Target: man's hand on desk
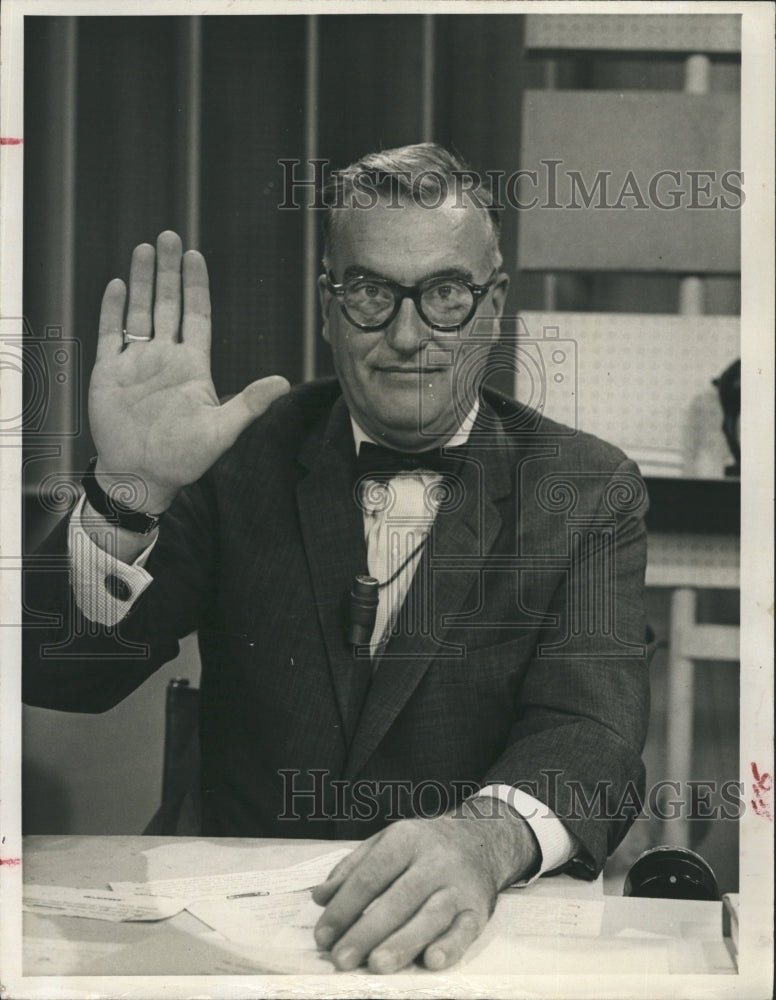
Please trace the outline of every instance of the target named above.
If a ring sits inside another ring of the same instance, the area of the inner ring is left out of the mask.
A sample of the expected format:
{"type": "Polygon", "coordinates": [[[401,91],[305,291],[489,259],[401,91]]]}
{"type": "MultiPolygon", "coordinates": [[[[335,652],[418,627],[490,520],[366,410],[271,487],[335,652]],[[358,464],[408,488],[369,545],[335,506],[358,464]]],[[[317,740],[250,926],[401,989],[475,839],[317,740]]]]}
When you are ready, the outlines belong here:
{"type": "Polygon", "coordinates": [[[339,970],[351,970],[366,962],[373,973],[396,972],[420,956],[428,969],[440,970],[456,963],[484,928],[494,908],[498,892],[517,879],[529,877],[537,871],[541,860],[535,838],[526,821],[496,799],[466,804],[455,814],[432,820],[405,820],[390,826],[366,841],[332,870],[327,880],[314,890],[313,900],[326,908],[314,931],[318,947],[331,948],[334,961],[339,970]]]}

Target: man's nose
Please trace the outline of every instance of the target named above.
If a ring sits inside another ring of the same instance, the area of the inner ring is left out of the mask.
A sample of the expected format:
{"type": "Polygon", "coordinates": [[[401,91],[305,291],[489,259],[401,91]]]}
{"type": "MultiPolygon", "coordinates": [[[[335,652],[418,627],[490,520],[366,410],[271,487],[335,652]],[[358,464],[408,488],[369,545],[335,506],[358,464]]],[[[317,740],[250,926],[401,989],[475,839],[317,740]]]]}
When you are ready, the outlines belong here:
{"type": "Polygon", "coordinates": [[[408,354],[416,354],[423,340],[430,336],[430,331],[424,323],[418,313],[414,303],[410,298],[405,297],[396,316],[386,330],[386,338],[389,344],[397,353],[408,354]]]}

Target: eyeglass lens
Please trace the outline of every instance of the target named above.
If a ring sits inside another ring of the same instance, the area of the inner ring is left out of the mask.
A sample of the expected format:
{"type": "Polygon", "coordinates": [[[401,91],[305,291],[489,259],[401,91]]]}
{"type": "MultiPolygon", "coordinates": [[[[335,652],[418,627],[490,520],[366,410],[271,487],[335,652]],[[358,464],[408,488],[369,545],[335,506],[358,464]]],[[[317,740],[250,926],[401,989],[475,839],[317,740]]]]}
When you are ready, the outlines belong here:
{"type": "MultiPolygon", "coordinates": [[[[453,279],[448,279],[428,286],[421,292],[420,305],[422,314],[432,325],[453,327],[463,322],[471,311],[474,301],[473,295],[467,286],[453,279]]],[[[389,285],[377,279],[363,279],[350,282],[345,289],[344,304],[352,319],[365,325],[375,325],[386,319],[394,311],[398,293],[389,285]]]]}

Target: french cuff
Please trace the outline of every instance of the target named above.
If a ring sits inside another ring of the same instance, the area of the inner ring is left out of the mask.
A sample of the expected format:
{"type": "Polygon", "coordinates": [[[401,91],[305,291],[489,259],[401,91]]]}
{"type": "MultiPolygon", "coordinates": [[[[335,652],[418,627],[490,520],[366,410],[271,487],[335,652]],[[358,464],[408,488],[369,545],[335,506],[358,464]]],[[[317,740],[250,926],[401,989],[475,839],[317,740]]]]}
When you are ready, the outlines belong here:
{"type": "Polygon", "coordinates": [[[483,787],[474,797],[495,797],[506,803],[525,820],[536,838],[541,856],[540,869],[529,879],[519,881],[513,884],[518,887],[529,885],[546,872],[552,871],[570,861],[578,851],[578,842],[547,805],[519,788],[502,784],[494,784],[483,787]]]}
{"type": "Polygon", "coordinates": [[[72,513],[68,529],[68,547],[71,570],[71,581],[76,602],[83,616],[92,622],[108,626],[115,626],[126,616],[136,601],[152,581],[151,575],[143,568],[156,542],[156,538],[148,545],[132,564],[123,563],[109,552],[115,544],[115,529],[104,528],[106,551],[93,542],[81,518],[86,498],[82,496],[72,513]]]}

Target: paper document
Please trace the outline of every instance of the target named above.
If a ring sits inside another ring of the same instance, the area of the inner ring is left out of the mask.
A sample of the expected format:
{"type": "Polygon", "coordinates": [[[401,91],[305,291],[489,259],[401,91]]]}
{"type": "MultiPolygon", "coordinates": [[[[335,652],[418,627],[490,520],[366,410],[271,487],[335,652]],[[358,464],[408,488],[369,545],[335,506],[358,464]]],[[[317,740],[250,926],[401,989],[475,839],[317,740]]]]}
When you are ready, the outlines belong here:
{"type": "MultiPolygon", "coordinates": [[[[317,950],[313,934],[314,928],[323,911],[305,892],[281,895],[223,900],[199,900],[189,904],[188,911],[231,942],[250,949],[254,955],[276,971],[328,973],[334,971],[329,956],[317,950]]],[[[486,952],[485,963],[501,957],[503,953],[519,951],[525,939],[540,936],[557,940],[561,937],[594,938],[600,934],[605,900],[512,898],[505,907],[501,901],[480,945],[475,944],[472,957],[476,958],[486,952]]]]}
{"type": "Polygon", "coordinates": [[[556,935],[567,936],[596,937],[600,934],[604,910],[604,900],[596,901],[565,899],[524,899],[510,910],[508,932],[512,935],[552,936],[556,935]]]}
{"type": "Polygon", "coordinates": [[[286,868],[175,878],[140,883],[128,882],[110,882],[111,887],[122,895],[179,897],[187,900],[210,899],[235,899],[263,894],[272,895],[310,889],[324,880],[334,866],[352,851],[348,848],[328,853],[286,868]]]}
{"type": "MultiPolygon", "coordinates": [[[[616,940],[612,939],[526,935],[518,938],[497,937],[488,941],[485,947],[479,948],[477,941],[453,970],[463,976],[489,974],[497,970],[501,976],[550,975],[558,982],[557,977],[586,975],[596,976],[618,970],[637,976],[666,975],[675,970],[671,966],[671,942],[666,940],[616,940]]],[[[606,979],[602,977],[599,995],[604,995],[606,979]]]]}
{"type": "Polygon", "coordinates": [[[313,930],[324,909],[314,903],[307,893],[289,893],[271,896],[247,897],[231,900],[200,900],[187,906],[188,911],[232,943],[250,951],[254,958],[275,971],[329,974],[335,970],[328,954],[320,952],[316,946],[313,930]]]}
{"type": "Polygon", "coordinates": [[[173,899],[157,896],[145,898],[97,889],[80,889],[67,887],[26,885],[23,890],[23,909],[44,915],[77,917],[112,921],[156,921],[171,917],[185,908],[187,900],[178,898],[173,899]]]}
{"type": "Polygon", "coordinates": [[[325,853],[358,845],[350,842],[308,843],[302,841],[278,841],[268,842],[260,840],[248,841],[238,839],[226,848],[223,840],[210,841],[198,839],[172,838],[172,840],[142,851],[145,867],[143,874],[144,881],[153,881],[195,875],[284,868],[325,853]]]}

